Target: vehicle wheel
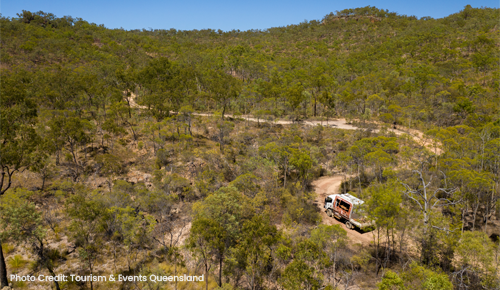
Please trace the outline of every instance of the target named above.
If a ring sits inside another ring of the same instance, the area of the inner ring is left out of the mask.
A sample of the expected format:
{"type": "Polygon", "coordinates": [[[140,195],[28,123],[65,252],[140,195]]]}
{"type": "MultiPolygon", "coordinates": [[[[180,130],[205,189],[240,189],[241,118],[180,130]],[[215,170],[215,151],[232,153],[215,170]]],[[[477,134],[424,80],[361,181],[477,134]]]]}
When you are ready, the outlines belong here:
{"type": "Polygon", "coordinates": [[[327,210],[327,215],[330,217],[334,216],[333,215],[333,211],[330,209],[327,210]]]}
{"type": "Polygon", "coordinates": [[[349,229],[353,229],[354,228],[352,224],[348,221],[346,223],[346,227],[349,229]]]}

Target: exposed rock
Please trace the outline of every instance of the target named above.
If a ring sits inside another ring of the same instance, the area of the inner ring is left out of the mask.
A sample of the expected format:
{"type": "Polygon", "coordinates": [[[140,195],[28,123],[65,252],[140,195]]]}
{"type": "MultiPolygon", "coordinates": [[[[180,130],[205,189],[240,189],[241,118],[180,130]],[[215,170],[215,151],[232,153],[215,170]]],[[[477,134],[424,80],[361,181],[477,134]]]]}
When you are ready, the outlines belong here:
{"type": "Polygon", "coordinates": [[[129,172],[128,172],[126,177],[125,180],[126,181],[130,183],[135,184],[141,182],[142,182],[147,186],[145,187],[150,188],[152,185],[151,181],[152,179],[152,175],[147,173],[145,173],[138,171],[134,170],[129,172]]]}
{"type": "Polygon", "coordinates": [[[90,181],[89,179],[88,184],[91,186],[89,187],[96,188],[107,187],[108,185],[108,181],[106,178],[102,177],[96,177],[94,178],[90,178],[90,181]]]}

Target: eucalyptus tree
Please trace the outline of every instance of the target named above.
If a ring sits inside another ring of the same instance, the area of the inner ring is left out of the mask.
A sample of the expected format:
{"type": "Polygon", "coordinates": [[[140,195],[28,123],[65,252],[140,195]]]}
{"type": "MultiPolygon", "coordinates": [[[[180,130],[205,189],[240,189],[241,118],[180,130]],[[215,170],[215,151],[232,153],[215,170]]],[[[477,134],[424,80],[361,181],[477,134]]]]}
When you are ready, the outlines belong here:
{"type": "MultiPolygon", "coordinates": [[[[39,136],[36,134],[35,127],[37,123],[37,105],[30,96],[29,86],[30,78],[29,74],[23,71],[17,72],[7,72],[2,69],[0,81],[1,94],[0,101],[0,191],[0,198],[12,185],[12,178],[15,173],[20,172],[34,165],[37,161],[34,155],[39,145],[39,136]]],[[[0,287],[8,286],[6,267],[0,240],[0,287]]]]}
{"type": "Polygon", "coordinates": [[[318,62],[309,68],[309,75],[308,84],[311,88],[312,95],[314,99],[313,108],[313,116],[317,116],[317,102],[321,95],[323,91],[330,81],[328,76],[326,64],[323,62],[318,62]]]}
{"type": "Polygon", "coordinates": [[[192,84],[192,77],[189,72],[180,66],[179,64],[164,57],[160,57],[152,60],[138,73],[137,79],[140,85],[146,91],[139,97],[139,104],[146,106],[153,116],[159,121],[169,116],[171,110],[178,111],[183,103],[187,95],[192,84]]]}
{"type": "Polygon", "coordinates": [[[210,96],[222,110],[221,115],[221,119],[224,120],[224,116],[227,108],[230,102],[236,98],[239,97],[242,89],[242,81],[228,74],[224,71],[219,69],[212,69],[205,73],[204,79],[206,88],[210,96]]]}
{"type": "Polygon", "coordinates": [[[2,76],[0,79],[0,85],[2,90],[0,101],[0,126],[1,131],[0,140],[0,164],[1,168],[0,185],[0,196],[4,194],[12,185],[12,177],[15,173],[26,169],[35,161],[32,154],[37,150],[39,139],[34,127],[37,123],[37,105],[31,97],[28,88],[30,79],[26,72],[12,73],[4,73],[2,70],[2,76]]]}
{"type": "Polygon", "coordinates": [[[189,246],[191,250],[199,255],[204,265],[206,274],[214,264],[218,264],[218,283],[221,288],[222,284],[223,263],[230,251],[237,243],[239,235],[246,220],[250,219],[253,214],[252,208],[246,196],[233,187],[224,187],[208,196],[204,201],[195,203],[192,209],[195,213],[189,239],[189,246]]]}
{"type": "Polygon", "coordinates": [[[440,207],[454,205],[463,202],[454,195],[458,188],[448,188],[446,174],[441,179],[438,174],[430,170],[428,163],[422,162],[419,168],[412,171],[412,177],[406,182],[399,182],[404,188],[402,191],[405,197],[409,199],[416,207],[416,209],[421,215],[422,237],[420,241],[421,245],[421,260],[425,263],[430,264],[436,258],[434,254],[435,249],[432,245],[435,237],[433,234],[436,230],[448,232],[454,231],[453,225],[445,225],[443,228],[438,222],[436,215],[436,210],[440,207]]]}
{"type": "MultiPolygon", "coordinates": [[[[73,219],[69,227],[70,235],[77,246],[78,254],[80,259],[89,271],[89,274],[94,274],[94,270],[98,259],[101,254],[103,243],[102,235],[103,230],[102,223],[102,219],[105,217],[106,209],[102,203],[97,200],[95,200],[83,193],[78,193],[69,198],[66,203],[66,213],[73,219]]],[[[90,289],[93,289],[93,283],[91,279],[90,284],[90,289]]]]}
{"type": "MultiPolygon", "coordinates": [[[[0,239],[4,241],[8,239],[18,243],[28,243],[30,251],[36,256],[37,267],[41,266],[48,270],[52,277],[56,277],[54,270],[53,260],[50,257],[49,253],[50,249],[47,244],[47,236],[46,231],[43,226],[43,221],[42,214],[37,208],[35,204],[29,201],[16,192],[6,200],[0,204],[0,239]]],[[[54,281],[55,288],[59,290],[60,286],[56,278],[54,281]]]]}

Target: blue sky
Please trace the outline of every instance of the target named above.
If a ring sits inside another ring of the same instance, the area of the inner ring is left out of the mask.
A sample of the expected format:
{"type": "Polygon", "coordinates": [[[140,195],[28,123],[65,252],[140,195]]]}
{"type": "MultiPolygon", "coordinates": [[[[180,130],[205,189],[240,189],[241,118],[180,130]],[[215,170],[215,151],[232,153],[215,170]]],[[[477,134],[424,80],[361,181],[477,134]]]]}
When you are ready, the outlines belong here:
{"type": "Polygon", "coordinates": [[[69,0],[1,0],[0,13],[5,17],[14,17],[23,10],[49,12],[61,17],[66,15],[82,18],[86,21],[104,25],[109,28],[140,29],[167,29],[174,28],[180,30],[203,29],[207,28],[227,30],[238,29],[242,30],[255,29],[262,29],[293,24],[297,24],[306,20],[322,19],[328,13],[343,9],[368,6],[373,6],[401,14],[414,15],[418,17],[429,16],[436,18],[444,17],[462,10],[465,5],[469,4],[475,7],[499,7],[499,0],[446,0],[442,1],[430,0],[412,1],[390,0],[368,1],[360,0],[340,1],[312,0],[308,1],[284,0],[231,1],[225,0],[212,1],[192,0],[177,1],[163,0],[147,0],[141,1],[119,0],[69,0]]]}

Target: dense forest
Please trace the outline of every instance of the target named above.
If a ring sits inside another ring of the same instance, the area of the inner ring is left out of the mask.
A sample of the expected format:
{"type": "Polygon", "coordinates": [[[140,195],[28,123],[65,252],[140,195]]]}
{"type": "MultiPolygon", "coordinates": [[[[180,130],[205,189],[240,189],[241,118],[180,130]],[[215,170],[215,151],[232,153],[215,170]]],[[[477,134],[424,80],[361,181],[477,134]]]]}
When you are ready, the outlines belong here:
{"type": "Polygon", "coordinates": [[[454,289],[500,289],[500,9],[467,7],[442,19],[401,15],[370,6],[333,12],[321,19],[264,30],[137,30],[111,29],[70,16],[58,17],[50,13],[22,11],[17,18],[0,17],[1,42],[0,67],[0,288],[12,289],[454,289]],[[347,229],[344,223],[324,214],[324,194],[346,192],[365,201],[362,207],[373,226],[363,229],[347,229]],[[12,281],[12,275],[69,275],[116,277],[116,281],[12,281]],[[118,281],[120,276],[183,275],[204,275],[203,282],[134,280],[118,281]]]}

